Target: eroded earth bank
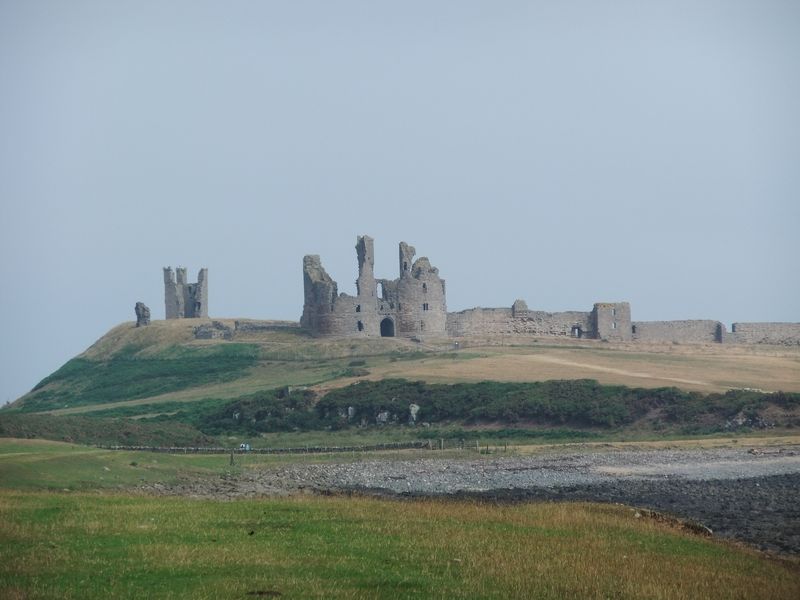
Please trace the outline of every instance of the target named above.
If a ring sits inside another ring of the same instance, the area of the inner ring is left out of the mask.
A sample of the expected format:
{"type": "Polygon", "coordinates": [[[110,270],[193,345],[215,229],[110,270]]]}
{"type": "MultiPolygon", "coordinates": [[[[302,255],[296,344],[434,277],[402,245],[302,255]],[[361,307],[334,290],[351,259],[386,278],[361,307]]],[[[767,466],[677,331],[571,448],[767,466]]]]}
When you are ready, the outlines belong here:
{"type": "Polygon", "coordinates": [[[399,497],[445,496],[507,502],[520,501],[594,501],[619,503],[654,510],[702,524],[719,537],[739,540],[769,551],[800,556],[800,446],[789,444],[783,446],[700,449],[665,449],[568,446],[528,455],[498,453],[490,456],[466,455],[462,458],[437,458],[432,451],[431,457],[354,460],[347,456],[336,462],[299,463],[277,467],[257,466],[214,479],[185,481],[169,486],[158,484],[143,487],[144,492],[221,499],[287,494],[305,491],[324,493],[363,493],[399,497]]]}

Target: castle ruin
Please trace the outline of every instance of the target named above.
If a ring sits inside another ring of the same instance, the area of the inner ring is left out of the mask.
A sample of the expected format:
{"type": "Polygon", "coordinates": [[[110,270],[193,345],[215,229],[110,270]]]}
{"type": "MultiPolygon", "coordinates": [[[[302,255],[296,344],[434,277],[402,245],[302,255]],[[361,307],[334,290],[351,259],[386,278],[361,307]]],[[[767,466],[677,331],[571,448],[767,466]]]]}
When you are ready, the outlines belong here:
{"type": "Polygon", "coordinates": [[[437,336],[446,335],[447,314],[445,296],[445,282],[425,256],[413,261],[416,249],[402,241],[399,246],[399,278],[392,280],[374,278],[374,240],[367,235],[358,237],[356,247],[358,266],[357,292],[355,296],[338,293],[338,285],[326,272],[318,255],[306,255],[303,260],[304,288],[304,306],[300,324],[315,335],[409,337],[422,334],[437,336]]]}
{"type": "Polygon", "coordinates": [[[597,302],[590,311],[549,312],[530,310],[524,300],[516,300],[510,308],[477,308],[447,313],[445,282],[426,257],[421,257],[412,263],[416,250],[402,241],[399,246],[399,279],[376,279],[373,272],[374,260],[373,239],[365,235],[358,237],[356,247],[358,264],[357,295],[338,294],[338,284],[327,274],[318,255],[308,255],[303,258],[304,302],[301,324],[314,336],[452,337],[473,336],[552,336],[613,341],[669,342],[684,343],[800,344],[800,323],[734,323],[729,333],[723,323],[713,320],[632,321],[630,304],[626,302],[597,302]]]}
{"type": "MultiPolygon", "coordinates": [[[[800,345],[800,323],[733,323],[730,331],[718,320],[633,321],[629,302],[596,302],[590,311],[548,312],[530,309],[524,300],[518,299],[510,307],[492,308],[477,307],[456,312],[447,312],[445,281],[426,256],[415,259],[416,249],[404,242],[400,242],[398,256],[398,277],[390,280],[374,277],[374,240],[366,235],[358,236],[355,248],[358,268],[355,296],[339,292],[337,284],[325,270],[318,255],[306,255],[303,259],[304,303],[300,326],[314,336],[437,338],[516,336],[555,337],[627,342],[718,343],[800,345]]],[[[207,268],[200,269],[196,283],[187,283],[187,269],[166,267],[164,271],[166,319],[208,318],[208,289],[207,268]]],[[[222,337],[230,340],[235,334],[217,322],[197,327],[196,335],[200,338],[222,337]]]]}
{"type": "Polygon", "coordinates": [[[198,274],[197,283],[187,283],[187,268],[176,268],[174,272],[171,267],[165,267],[164,272],[165,298],[165,319],[194,318],[208,318],[208,301],[207,272],[206,268],[201,269],[198,274]]]}

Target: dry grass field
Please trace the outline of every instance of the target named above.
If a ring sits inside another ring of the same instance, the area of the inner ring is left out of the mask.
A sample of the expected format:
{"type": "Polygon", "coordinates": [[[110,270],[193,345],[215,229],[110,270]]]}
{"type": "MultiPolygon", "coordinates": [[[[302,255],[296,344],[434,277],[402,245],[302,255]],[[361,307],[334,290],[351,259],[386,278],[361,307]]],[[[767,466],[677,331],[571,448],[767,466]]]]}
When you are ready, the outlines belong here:
{"type": "MultiPolygon", "coordinates": [[[[514,345],[494,345],[491,340],[471,341],[461,343],[462,351],[480,355],[462,360],[432,356],[413,361],[379,364],[370,369],[369,379],[403,378],[445,383],[470,382],[489,380],[514,382],[541,381],[557,379],[595,379],[604,384],[618,384],[633,387],[673,387],[704,392],[720,392],[733,388],[753,388],[768,391],[800,391],[800,348],[787,348],[768,346],[745,346],[608,343],[586,341],[556,344],[542,340],[515,341],[514,345]]],[[[335,385],[347,385],[354,380],[338,380],[335,385]]]]}

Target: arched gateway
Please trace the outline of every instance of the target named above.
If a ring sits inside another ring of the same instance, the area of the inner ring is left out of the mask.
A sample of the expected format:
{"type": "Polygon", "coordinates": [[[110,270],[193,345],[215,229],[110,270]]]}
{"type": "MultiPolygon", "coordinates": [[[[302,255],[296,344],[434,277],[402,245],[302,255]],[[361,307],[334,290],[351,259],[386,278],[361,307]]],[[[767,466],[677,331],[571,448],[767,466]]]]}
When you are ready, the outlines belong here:
{"type": "Polygon", "coordinates": [[[380,335],[383,337],[395,337],[395,329],[394,322],[391,318],[387,317],[381,321],[380,326],[380,335]]]}

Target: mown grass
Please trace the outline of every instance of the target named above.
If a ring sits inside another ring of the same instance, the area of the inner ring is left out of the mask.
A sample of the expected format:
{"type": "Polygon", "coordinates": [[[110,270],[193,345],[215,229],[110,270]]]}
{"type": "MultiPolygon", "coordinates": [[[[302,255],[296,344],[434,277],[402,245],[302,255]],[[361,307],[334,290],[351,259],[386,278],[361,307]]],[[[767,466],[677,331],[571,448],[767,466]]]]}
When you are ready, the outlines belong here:
{"type": "Polygon", "coordinates": [[[751,552],[684,534],[667,526],[635,518],[632,510],[623,507],[582,504],[532,504],[508,506],[442,501],[399,502],[373,499],[304,497],[226,502],[116,495],[0,492],[0,595],[5,598],[244,598],[248,597],[333,598],[796,598],[800,592],[798,573],[751,552]]]}

